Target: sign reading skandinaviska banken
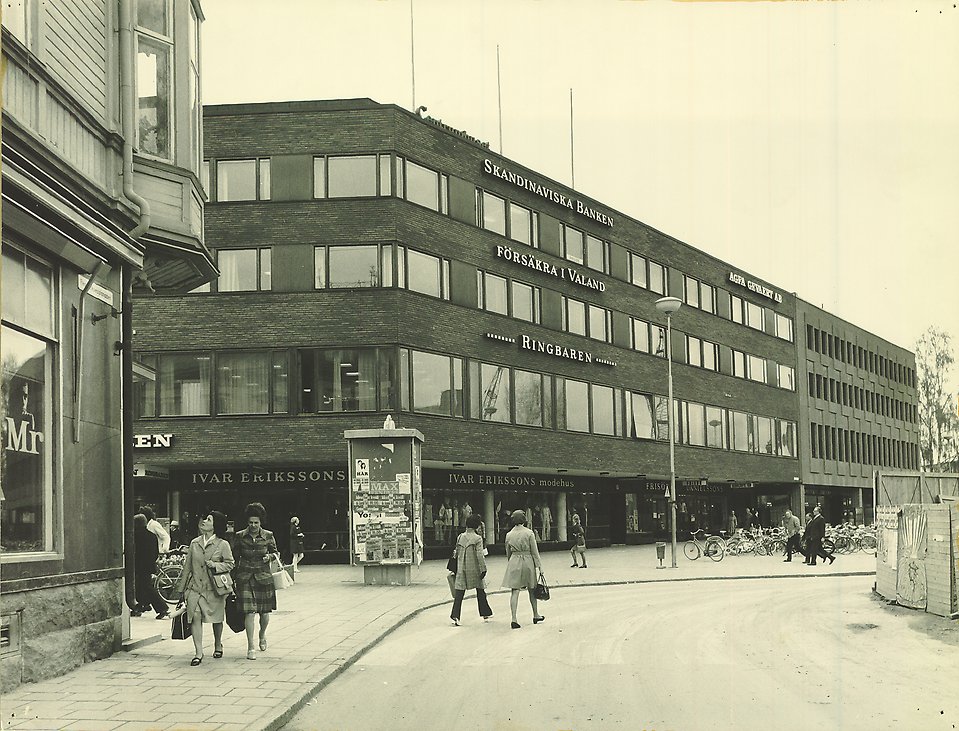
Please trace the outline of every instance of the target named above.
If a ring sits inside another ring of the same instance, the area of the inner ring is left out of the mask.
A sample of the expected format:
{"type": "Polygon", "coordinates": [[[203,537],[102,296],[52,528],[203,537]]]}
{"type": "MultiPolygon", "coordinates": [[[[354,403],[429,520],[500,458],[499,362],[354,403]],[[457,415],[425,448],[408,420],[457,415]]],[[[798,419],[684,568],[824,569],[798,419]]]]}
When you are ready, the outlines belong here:
{"type": "Polygon", "coordinates": [[[484,159],[483,168],[484,172],[567,208],[585,217],[603,224],[609,227],[613,227],[614,222],[612,217],[588,206],[580,200],[571,198],[548,187],[532,180],[523,175],[499,166],[488,159],[484,159]]]}

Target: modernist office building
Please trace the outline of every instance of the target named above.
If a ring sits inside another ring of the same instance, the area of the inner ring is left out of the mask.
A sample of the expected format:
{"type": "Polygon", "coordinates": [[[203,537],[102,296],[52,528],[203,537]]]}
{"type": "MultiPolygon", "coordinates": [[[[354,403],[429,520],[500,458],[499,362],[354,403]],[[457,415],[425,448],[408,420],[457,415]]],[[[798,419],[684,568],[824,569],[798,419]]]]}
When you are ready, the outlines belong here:
{"type": "Polygon", "coordinates": [[[132,526],[132,423],[131,292],[137,281],[158,291],[187,291],[216,275],[212,259],[202,245],[201,126],[198,78],[199,6],[186,0],[30,2],[4,3],[2,18],[3,79],[2,208],[2,442],[0,508],[0,691],[55,675],[118,650],[129,629],[124,621],[125,527],[132,526]]]}
{"type": "MultiPolygon", "coordinates": [[[[729,511],[757,506],[764,522],[776,522],[787,507],[802,512],[811,498],[822,502],[835,522],[846,504],[869,505],[863,489],[875,455],[862,453],[856,479],[808,455],[808,422],[828,423],[803,411],[823,405],[806,397],[806,323],[816,319],[795,296],[495,153],[478,138],[394,106],[358,99],[206,107],[205,115],[207,191],[206,242],[215,250],[220,277],[211,287],[183,296],[153,298],[137,306],[136,356],[158,374],[138,398],[138,498],[173,516],[218,505],[238,521],[245,501],[265,502],[275,530],[296,514],[306,527],[308,552],[344,560],[348,514],[345,429],[380,426],[386,415],[425,434],[423,485],[427,555],[438,555],[469,512],[479,512],[499,542],[510,510],[524,509],[546,542],[565,539],[567,518],[575,510],[585,519],[591,544],[650,541],[666,534],[669,467],[665,322],[654,302],[669,293],[686,303],[672,318],[679,537],[699,527],[724,528],[729,511]],[[804,492],[807,475],[816,480],[816,494],[804,492]]],[[[908,371],[912,355],[851,327],[846,335],[908,371]]],[[[871,413],[858,430],[892,428],[892,417],[871,413]]],[[[915,389],[900,383],[902,403],[915,404],[915,389]]],[[[915,430],[909,421],[901,440],[913,445],[915,430]]]]}

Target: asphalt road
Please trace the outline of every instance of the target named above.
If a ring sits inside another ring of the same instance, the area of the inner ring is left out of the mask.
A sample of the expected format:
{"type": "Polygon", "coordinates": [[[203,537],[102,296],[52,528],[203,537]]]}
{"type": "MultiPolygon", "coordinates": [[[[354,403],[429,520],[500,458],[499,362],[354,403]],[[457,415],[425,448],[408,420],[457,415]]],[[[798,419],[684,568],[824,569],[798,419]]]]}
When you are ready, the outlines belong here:
{"type": "Polygon", "coordinates": [[[871,595],[872,577],[821,577],[669,583],[553,590],[552,600],[540,605],[547,622],[533,627],[528,603],[520,606],[521,630],[510,630],[507,595],[493,595],[494,621],[486,625],[477,617],[474,598],[464,602],[463,626],[450,626],[447,606],[425,611],[395,632],[322,691],[284,727],[286,731],[362,731],[419,729],[562,730],[696,731],[700,729],[930,731],[959,729],[959,650],[933,633],[917,631],[871,595]]]}

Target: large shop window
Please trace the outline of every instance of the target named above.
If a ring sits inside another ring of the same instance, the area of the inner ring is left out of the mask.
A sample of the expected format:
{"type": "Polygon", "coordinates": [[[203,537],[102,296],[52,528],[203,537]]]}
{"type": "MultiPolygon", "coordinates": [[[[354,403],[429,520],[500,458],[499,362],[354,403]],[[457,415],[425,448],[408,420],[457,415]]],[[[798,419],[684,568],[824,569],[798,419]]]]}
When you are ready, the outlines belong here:
{"type": "Polygon", "coordinates": [[[469,365],[470,371],[471,417],[483,420],[504,423],[512,423],[512,393],[510,379],[510,369],[504,366],[470,361],[469,365]]]}
{"type": "Polygon", "coordinates": [[[392,280],[392,245],[381,245],[364,245],[314,246],[314,286],[318,289],[381,287],[391,286],[392,280]]]}
{"type": "Polygon", "coordinates": [[[267,291],[272,290],[272,250],[269,248],[253,249],[221,249],[216,252],[220,275],[217,281],[218,292],[267,291]]]}
{"type": "Polygon", "coordinates": [[[417,412],[460,417],[464,416],[463,383],[463,360],[459,358],[401,348],[400,353],[401,385],[401,400],[402,408],[417,412]]]}
{"type": "Polygon", "coordinates": [[[169,161],[173,159],[173,106],[173,25],[171,0],[140,0],[136,4],[137,82],[137,119],[136,142],[139,152],[169,161]]]}
{"type": "Polygon", "coordinates": [[[0,513],[0,546],[5,554],[50,551],[54,550],[53,456],[58,449],[54,419],[55,387],[54,371],[58,354],[58,344],[55,338],[54,316],[56,296],[53,271],[45,265],[5,245],[2,260],[2,295],[3,323],[0,335],[2,410],[2,435],[3,449],[0,453],[0,473],[3,477],[3,509],[0,513]]]}
{"type": "Polygon", "coordinates": [[[195,354],[159,354],[157,373],[160,403],[159,416],[181,416],[210,415],[211,375],[211,354],[207,352],[195,354]]]}
{"type": "MultiPolygon", "coordinates": [[[[386,351],[380,353],[374,348],[357,349],[300,349],[298,353],[300,368],[300,412],[305,413],[377,411],[377,394],[383,391],[382,385],[377,382],[382,375],[391,373],[389,368],[383,368],[381,360],[389,357],[386,351]]],[[[384,403],[382,408],[388,408],[388,404],[384,403]]]]}
{"type": "Polygon", "coordinates": [[[271,167],[269,158],[261,159],[235,160],[218,160],[215,165],[217,182],[216,191],[216,200],[220,202],[262,200],[270,200],[271,194],[271,167]]]}

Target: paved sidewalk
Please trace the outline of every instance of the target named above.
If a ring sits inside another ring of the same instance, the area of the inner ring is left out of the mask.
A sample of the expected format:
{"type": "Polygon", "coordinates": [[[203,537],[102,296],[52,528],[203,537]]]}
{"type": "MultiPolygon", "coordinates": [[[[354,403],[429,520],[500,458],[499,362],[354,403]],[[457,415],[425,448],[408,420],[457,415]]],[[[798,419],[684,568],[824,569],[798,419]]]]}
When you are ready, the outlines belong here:
{"type": "MultiPolygon", "coordinates": [[[[343,566],[304,566],[294,586],[278,593],[278,611],[273,614],[268,634],[269,648],[255,661],[246,660],[245,634],[224,629],[224,658],[212,659],[212,628],[205,626],[205,657],[200,667],[188,666],[193,654],[193,642],[169,640],[169,622],[157,622],[152,615],[131,619],[133,639],[145,639],[162,631],[163,639],[83,666],[60,678],[22,686],[3,697],[0,728],[84,731],[271,731],[280,727],[319,690],[385,636],[420,611],[450,602],[444,561],[433,560],[413,569],[411,586],[365,586],[362,568],[343,566]]],[[[805,566],[798,556],[791,564],[774,557],[740,556],[713,562],[704,557],[692,563],[683,557],[680,543],[676,569],[658,569],[654,545],[589,550],[589,569],[571,569],[568,551],[543,553],[544,574],[554,591],[550,611],[560,611],[563,590],[578,586],[666,581],[794,577],[815,578],[842,575],[874,575],[875,557],[862,554],[838,557],[834,565],[805,566]]],[[[491,604],[498,618],[508,617],[508,602],[497,586],[505,568],[505,557],[489,557],[491,604]]],[[[873,580],[864,577],[864,587],[868,589],[873,580]]],[[[669,545],[664,564],[670,566],[669,545]]]]}

